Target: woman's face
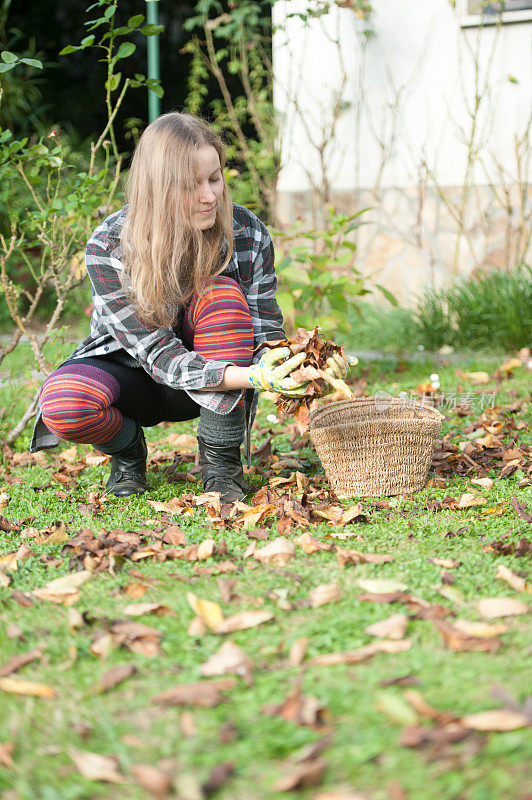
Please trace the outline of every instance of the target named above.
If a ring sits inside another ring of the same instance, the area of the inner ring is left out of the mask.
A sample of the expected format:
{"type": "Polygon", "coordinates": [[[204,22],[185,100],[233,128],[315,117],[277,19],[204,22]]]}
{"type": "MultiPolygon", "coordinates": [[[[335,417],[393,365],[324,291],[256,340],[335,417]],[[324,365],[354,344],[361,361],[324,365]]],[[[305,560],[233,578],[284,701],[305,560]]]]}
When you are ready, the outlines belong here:
{"type": "Polygon", "coordinates": [[[186,194],[186,201],[189,208],[194,227],[204,230],[210,228],[214,225],[219,202],[224,190],[224,180],[217,150],[211,145],[204,144],[197,149],[196,166],[196,189],[186,194]]]}

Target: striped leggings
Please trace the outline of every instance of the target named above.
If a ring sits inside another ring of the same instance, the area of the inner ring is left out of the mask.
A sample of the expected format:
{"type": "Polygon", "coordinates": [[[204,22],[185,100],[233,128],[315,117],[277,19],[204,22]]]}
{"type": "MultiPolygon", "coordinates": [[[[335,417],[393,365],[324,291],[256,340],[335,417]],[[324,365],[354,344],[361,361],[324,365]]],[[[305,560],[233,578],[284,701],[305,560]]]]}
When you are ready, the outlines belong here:
{"type": "MultiPolygon", "coordinates": [[[[198,406],[184,391],[172,389],[156,382],[142,369],[122,365],[108,357],[77,359],[56,369],[44,383],[41,395],[41,410],[43,421],[50,430],[61,438],[74,443],[88,443],[99,446],[113,444],[109,451],[120,449],[131,437],[137,420],[142,425],[154,425],[164,421],[178,421],[197,417],[201,411],[198,406]]],[[[209,359],[229,361],[238,366],[249,366],[252,362],[254,336],[252,322],[246,301],[238,284],[231,278],[219,276],[212,279],[201,294],[193,297],[186,311],[183,327],[183,338],[189,347],[209,359]]]]}

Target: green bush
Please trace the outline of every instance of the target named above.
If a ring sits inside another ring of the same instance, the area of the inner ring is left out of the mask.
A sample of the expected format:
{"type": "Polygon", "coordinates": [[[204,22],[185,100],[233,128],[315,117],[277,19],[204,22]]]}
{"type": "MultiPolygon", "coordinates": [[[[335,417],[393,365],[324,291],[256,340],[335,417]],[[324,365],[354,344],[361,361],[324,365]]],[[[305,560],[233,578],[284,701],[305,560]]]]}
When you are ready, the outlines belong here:
{"type": "Polygon", "coordinates": [[[350,332],[335,338],[351,350],[375,349],[387,351],[414,350],[421,346],[428,351],[435,351],[445,345],[461,350],[517,350],[530,344],[532,340],[532,268],[524,264],[509,272],[494,270],[473,277],[463,278],[444,288],[427,290],[414,309],[379,306],[365,302],[360,303],[358,311],[350,308],[348,315],[350,332]]]}
{"type": "Polygon", "coordinates": [[[414,316],[420,342],[428,349],[434,350],[446,344],[461,349],[482,349],[501,348],[507,350],[517,349],[529,345],[532,339],[532,268],[524,263],[507,273],[494,269],[476,276],[461,279],[447,287],[427,292],[418,304],[414,316]]]}

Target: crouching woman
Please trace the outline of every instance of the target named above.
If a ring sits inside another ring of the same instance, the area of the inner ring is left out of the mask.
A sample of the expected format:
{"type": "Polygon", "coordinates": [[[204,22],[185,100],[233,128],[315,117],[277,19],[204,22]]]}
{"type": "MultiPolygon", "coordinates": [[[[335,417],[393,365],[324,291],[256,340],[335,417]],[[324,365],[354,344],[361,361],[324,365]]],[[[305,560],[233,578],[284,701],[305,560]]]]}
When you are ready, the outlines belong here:
{"type": "Polygon", "coordinates": [[[303,388],[289,377],[273,376],[275,364],[287,357],[288,350],[279,348],[262,359],[256,349],[265,342],[285,339],[281,312],[277,303],[273,245],[265,226],[250,210],[232,203],[224,179],[225,151],[220,137],[198,117],[169,112],[150,124],[140,139],[132,160],[127,193],[129,203],[105,219],[93,233],[86,248],[86,260],[94,304],[89,335],[44,382],[31,452],[56,446],[60,439],[76,443],[88,443],[112,457],[106,491],[121,497],[146,491],[146,446],[143,428],[165,422],[199,419],[197,433],[201,474],[205,491],[220,491],[223,502],[235,502],[247,493],[239,450],[247,432],[247,448],[258,396],[254,389],[271,389],[296,396],[303,388]]]}

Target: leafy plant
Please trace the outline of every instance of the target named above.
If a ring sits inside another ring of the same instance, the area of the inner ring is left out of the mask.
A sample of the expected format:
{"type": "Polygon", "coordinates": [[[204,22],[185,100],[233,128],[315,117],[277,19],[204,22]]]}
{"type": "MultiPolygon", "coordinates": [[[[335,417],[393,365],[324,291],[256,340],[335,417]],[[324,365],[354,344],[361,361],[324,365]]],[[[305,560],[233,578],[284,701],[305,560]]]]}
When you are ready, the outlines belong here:
{"type": "MultiPolygon", "coordinates": [[[[137,74],[131,79],[116,70],[135,50],[135,44],[123,38],[138,32],[146,36],[155,35],[161,31],[161,26],[144,25],[144,16],[139,14],[129,19],[127,25],[114,27],[117,0],[98,0],[88,10],[98,10],[100,16],[86,22],[90,34],[78,45],[69,45],[60,52],[66,54],[91,47],[100,50],[107,67],[105,90],[107,121],[102,131],[81,159],[72,154],[58,127],[41,136],[17,138],[12,130],[0,127],[0,285],[3,315],[7,313],[14,326],[10,339],[0,347],[0,362],[17,347],[24,335],[29,340],[36,364],[46,374],[53,368],[45,359],[43,348],[57,333],[57,327],[70,295],[85,278],[83,250],[96,221],[114,209],[123,159],[117,147],[113,122],[129,88],[147,86],[158,93],[162,92],[158,83],[137,74]],[[40,317],[41,327],[37,330],[33,324],[40,317]],[[47,309],[46,319],[42,321],[42,308],[47,309]]],[[[7,442],[14,441],[35,412],[39,394],[37,390],[21,420],[7,435],[7,442]]],[[[4,51],[0,68],[0,77],[29,60],[4,51]]]]}
{"type": "Polygon", "coordinates": [[[532,338],[532,268],[524,263],[509,272],[493,269],[485,273],[458,280],[447,287],[427,292],[418,304],[414,317],[419,333],[419,339],[426,348],[434,350],[445,344],[464,349],[499,348],[510,350],[528,346],[532,338]]]}
{"type": "MultiPolygon", "coordinates": [[[[348,314],[351,308],[358,310],[358,298],[371,293],[367,278],[354,265],[356,245],[346,237],[363,224],[360,219],[366,208],[350,215],[336,213],[331,206],[325,230],[302,231],[298,224],[288,233],[275,232],[275,237],[278,259],[276,269],[279,281],[278,301],[289,329],[300,327],[309,329],[319,324],[325,337],[332,337],[336,331],[347,334],[350,329],[348,314]],[[301,240],[308,240],[311,244],[301,243],[301,240]]],[[[396,299],[383,287],[377,284],[376,288],[394,305],[396,299]]]]}

